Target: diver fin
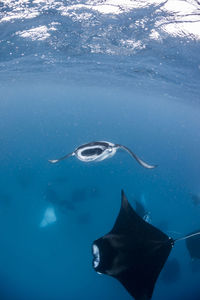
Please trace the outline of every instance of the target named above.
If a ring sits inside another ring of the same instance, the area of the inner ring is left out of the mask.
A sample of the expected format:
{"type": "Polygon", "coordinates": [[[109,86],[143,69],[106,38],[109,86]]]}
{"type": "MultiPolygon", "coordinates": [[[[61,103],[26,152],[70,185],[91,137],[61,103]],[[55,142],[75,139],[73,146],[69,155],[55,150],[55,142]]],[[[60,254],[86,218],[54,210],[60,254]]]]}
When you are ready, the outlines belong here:
{"type": "Polygon", "coordinates": [[[51,160],[47,160],[51,163],[54,164],[60,162],[60,161],[68,158],[69,157],[74,155],[74,152],[73,152],[71,153],[70,153],[58,159],[51,160]]]}
{"type": "Polygon", "coordinates": [[[121,148],[128,152],[139,164],[145,168],[152,169],[157,167],[157,165],[150,165],[145,162],[142,160],[128,148],[127,147],[120,144],[115,144],[116,147],[121,148]]]}

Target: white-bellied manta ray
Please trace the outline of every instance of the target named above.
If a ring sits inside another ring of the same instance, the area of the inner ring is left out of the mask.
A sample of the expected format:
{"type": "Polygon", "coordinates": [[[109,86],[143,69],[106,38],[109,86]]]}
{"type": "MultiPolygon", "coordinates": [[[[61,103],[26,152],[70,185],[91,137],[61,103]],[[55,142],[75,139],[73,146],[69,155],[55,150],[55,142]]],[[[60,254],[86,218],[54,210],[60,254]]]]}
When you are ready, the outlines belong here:
{"type": "Polygon", "coordinates": [[[120,144],[115,144],[110,142],[104,141],[95,141],[97,142],[92,142],[85,144],[82,145],[78,147],[72,152],[58,159],[50,160],[48,161],[51,163],[56,163],[61,161],[62,160],[66,159],[71,156],[75,156],[80,160],[84,162],[101,161],[108,158],[112,157],[116,152],[118,149],[122,149],[128,152],[139,164],[145,168],[152,169],[156,167],[158,165],[152,165],[148,164],[142,160],[128,148],[127,147],[120,144]]]}

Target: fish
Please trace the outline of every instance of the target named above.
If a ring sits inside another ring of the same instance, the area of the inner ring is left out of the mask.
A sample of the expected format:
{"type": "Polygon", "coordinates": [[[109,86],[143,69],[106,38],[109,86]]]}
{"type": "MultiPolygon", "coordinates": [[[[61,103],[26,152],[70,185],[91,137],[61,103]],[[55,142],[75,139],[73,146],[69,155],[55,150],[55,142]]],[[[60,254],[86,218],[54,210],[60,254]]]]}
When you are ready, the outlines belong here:
{"type": "Polygon", "coordinates": [[[171,251],[176,241],[190,238],[190,236],[185,236],[178,239],[173,239],[158,229],[141,218],[133,209],[127,199],[123,190],[121,191],[121,207],[118,216],[112,229],[109,233],[94,241],[92,245],[92,251],[93,259],[92,264],[94,269],[97,273],[104,274],[111,276],[118,280],[135,300],[147,300],[151,299],[157,279],[166,262],[171,251]]]}
{"type": "Polygon", "coordinates": [[[72,156],[74,156],[78,159],[83,162],[87,162],[102,161],[108,158],[109,158],[113,157],[118,149],[122,149],[129,153],[129,155],[136,160],[139,164],[145,168],[149,169],[153,169],[157,167],[157,165],[151,165],[145,162],[141,159],[134,153],[130,149],[123,145],[119,144],[115,144],[110,142],[104,141],[94,141],[96,142],[92,142],[85,144],[84,144],[76,148],[73,152],[69,153],[62,157],[57,159],[47,160],[51,163],[54,164],[59,162],[72,156]]]}

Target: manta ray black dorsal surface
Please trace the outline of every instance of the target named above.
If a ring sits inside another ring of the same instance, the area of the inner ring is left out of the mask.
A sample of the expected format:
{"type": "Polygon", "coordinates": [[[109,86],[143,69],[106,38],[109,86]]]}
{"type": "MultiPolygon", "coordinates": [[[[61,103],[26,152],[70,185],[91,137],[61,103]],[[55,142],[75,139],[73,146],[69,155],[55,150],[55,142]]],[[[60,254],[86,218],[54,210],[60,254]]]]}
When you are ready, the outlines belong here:
{"type": "Polygon", "coordinates": [[[158,229],[146,222],[139,216],[138,216],[129,203],[123,191],[122,192],[122,201],[120,211],[113,228],[107,235],[97,240],[93,244],[93,253],[94,257],[93,264],[94,268],[97,272],[106,274],[118,279],[131,295],[137,300],[144,300],[151,299],[155,283],[171,251],[174,241],[158,229]]]}

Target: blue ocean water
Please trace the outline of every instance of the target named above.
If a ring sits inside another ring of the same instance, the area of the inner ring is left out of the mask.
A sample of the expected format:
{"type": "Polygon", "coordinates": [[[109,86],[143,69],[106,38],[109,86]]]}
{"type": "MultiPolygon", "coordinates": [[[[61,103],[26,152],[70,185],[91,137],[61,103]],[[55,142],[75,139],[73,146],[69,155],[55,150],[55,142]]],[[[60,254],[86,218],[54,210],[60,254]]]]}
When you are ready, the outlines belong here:
{"type": "MultiPolygon", "coordinates": [[[[1,148],[0,163],[0,299],[5,300],[132,299],[126,290],[113,278],[95,273],[92,266],[91,246],[93,241],[110,231],[120,209],[120,193],[123,188],[132,206],[135,198],[144,202],[151,215],[151,223],[175,239],[200,228],[200,204],[195,205],[191,195],[200,195],[199,175],[200,165],[199,155],[200,145],[200,22],[198,1],[164,1],[98,0],[60,1],[34,0],[11,1],[2,0],[0,4],[0,141],[1,148]],[[113,158],[97,163],[83,163],[73,157],[56,165],[49,164],[47,159],[54,159],[73,151],[78,145],[95,140],[103,140],[124,144],[149,163],[158,164],[158,168],[151,170],[144,169],[125,152],[118,152],[113,158]]],[[[175,245],[157,281],[152,300],[200,300],[200,263],[191,260],[183,240],[175,245]],[[175,276],[176,269],[170,269],[171,260],[178,262],[179,270],[175,276]]]]}

